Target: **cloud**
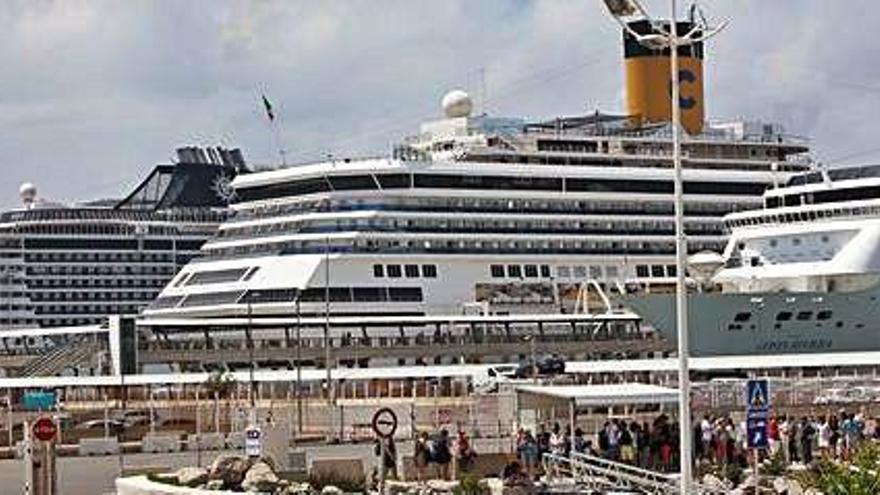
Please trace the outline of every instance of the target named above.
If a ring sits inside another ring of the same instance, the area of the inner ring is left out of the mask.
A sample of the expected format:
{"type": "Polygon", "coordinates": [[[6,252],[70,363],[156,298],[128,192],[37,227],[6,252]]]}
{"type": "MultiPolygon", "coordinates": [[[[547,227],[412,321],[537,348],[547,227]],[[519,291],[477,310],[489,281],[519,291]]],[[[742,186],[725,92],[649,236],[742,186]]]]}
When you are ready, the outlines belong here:
{"type": "MultiPolygon", "coordinates": [[[[488,99],[484,105],[492,114],[549,117],[601,110],[621,111],[622,73],[620,34],[599,1],[502,1],[352,0],[343,2],[207,1],[184,2],[37,0],[0,3],[0,149],[8,191],[0,191],[0,205],[14,205],[16,184],[27,180],[36,182],[45,196],[68,200],[121,195],[155,163],[169,160],[175,147],[188,144],[240,146],[252,162],[277,161],[272,139],[259,104],[259,94],[265,92],[277,106],[283,141],[294,160],[315,160],[329,152],[340,155],[385,153],[394,141],[416,130],[419,122],[439,115],[439,98],[449,88],[462,87],[480,96],[484,80],[488,99]]],[[[794,133],[815,137],[818,155],[829,158],[873,147],[873,119],[880,109],[880,70],[869,62],[880,55],[871,24],[880,12],[880,4],[859,0],[847,1],[845,10],[836,3],[818,0],[744,0],[735,2],[704,1],[709,15],[731,19],[730,27],[710,43],[706,71],[709,117],[721,119],[740,118],[779,121],[794,133]]],[[[665,12],[666,1],[648,1],[651,11],[665,12]]],[[[858,157],[861,161],[880,158],[879,152],[858,157]]]]}

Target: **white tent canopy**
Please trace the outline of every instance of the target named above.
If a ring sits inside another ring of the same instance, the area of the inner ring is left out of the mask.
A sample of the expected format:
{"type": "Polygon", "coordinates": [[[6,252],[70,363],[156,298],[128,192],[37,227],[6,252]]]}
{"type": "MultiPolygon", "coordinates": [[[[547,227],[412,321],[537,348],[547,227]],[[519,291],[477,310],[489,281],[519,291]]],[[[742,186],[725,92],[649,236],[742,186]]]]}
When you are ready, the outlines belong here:
{"type": "Polygon", "coordinates": [[[563,400],[580,407],[622,405],[657,404],[677,403],[680,395],[677,389],[642,383],[625,383],[621,384],[573,385],[533,385],[517,387],[517,393],[526,394],[539,398],[563,400]]]}

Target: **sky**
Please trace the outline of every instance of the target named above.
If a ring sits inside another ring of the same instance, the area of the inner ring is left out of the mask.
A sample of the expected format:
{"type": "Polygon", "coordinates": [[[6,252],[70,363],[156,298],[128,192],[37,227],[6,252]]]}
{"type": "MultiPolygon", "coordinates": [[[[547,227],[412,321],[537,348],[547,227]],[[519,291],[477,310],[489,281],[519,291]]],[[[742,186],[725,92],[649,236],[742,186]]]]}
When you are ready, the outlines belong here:
{"type": "MultiPolygon", "coordinates": [[[[250,163],[277,164],[279,146],[287,150],[287,162],[313,161],[327,155],[354,156],[386,154],[397,139],[416,131],[420,122],[440,117],[440,100],[446,91],[460,87],[473,95],[479,108],[492,115],[550,118],[596,111],[623,112],[623,68],[619,29],[598,0],[396,0],[278,1],[4,0],[0,5],[0,155],[5,178],[0,189],[0,207],[16,206],[19,183],[35,182],[42,197],[60,202],[122,196],[157,164],[172,161],[175,148],[186,145],[240,147],[250,163]],[[264,93],[274,105],[277,125],[269,126],[260,99],[264,93]]],[[[707,117],[714,120],[746,119],[781,123],[789,133],[812,138],[817,159],[830,164],[880,163],[877,121],[880,110],[880,42],[876,34],[880,3],[872,0],[704,0],[700,3],[710,20],[729,20],[729,26],[708,44],[705,71],[707,117]]],[[[645,0],[646,8],[660,16],[668,13],[669,1],[645,0]]]]}

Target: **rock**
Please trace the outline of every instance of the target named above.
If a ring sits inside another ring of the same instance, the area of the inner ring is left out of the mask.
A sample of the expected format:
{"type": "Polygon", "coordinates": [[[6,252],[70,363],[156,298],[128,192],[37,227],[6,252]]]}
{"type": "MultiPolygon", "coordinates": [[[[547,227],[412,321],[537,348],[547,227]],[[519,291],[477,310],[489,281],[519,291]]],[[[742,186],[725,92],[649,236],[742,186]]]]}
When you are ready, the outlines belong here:
{"type": "Polygon", "coordinates": [[[398,494],[403,494],[418,493],[420,488],[418,482],[411,482],[395,480],[386,480],[385,487],[386,492],[393,495],[398,494]]]}
{"type": "Polygon", "coordinates": [[[430,492],[435,493],[452,493],[455,488],[459,485],[458,481],[450,481],[433,479],[426,482],[426,486],[430,492]]]}
{"type": "Polygon", "coordinates": [[[174,474],[177,479],[179,485],[190,487],[195,487],[203,484],[208,481],[208,474],[207,470],[199,467],[185,467],[176,471],[174,474]]]}
{"type": "Polygon", "coordinates": [[[205,484],[203,489],[208,490],[218,491],[223,490],[224,486],[223,480],[217,479],[212,480],[208,480],[205,484]]]}
{"type": "Polygon", "coordinates": [[[152,480],[160,483],[164,483],[172,485],[178,485],[178,479],[176,473],[157,473],[151,476],[152,480]]]}
{"type": "Polygon", "coordinates": [[[714,492],[721,491],[726,491],[730,488],[727,483],[716,476],[711,474],[707,474],[702,477],[701,483],[704,487],[714,492]]]}
{"type": "Polygon", "coordinates": [[[221,455],[216,458],[209,469],[208,478],[212,480],[220,479],[224,481],[224,487],[228,489],[240,486],[245,476],[251,465],[251,463],[248,459],[241,456],[233,455],[221,455]]]}
{"type": "Polygon", "coordinates": [[[787,494],[789,490],[789,485],[788,481],[783,477],[775,477],[772,482],[772,487],[775,493],[780,494],[787,494]]]}
{"type": "Polygon", "coordinates": [[[286,493],[289,495],[308,495],[312,493],[311,487],[308,482],[296,483],[298,482],[290,482],[286,489],[286,493]]]}
{"type": "Polygon", "coordinates": [[[248,492],[274,492],[280,485],[280,481],[270,465],[264,462],[257,462],[249,468],[245,475],[244,479],[241,484],[242,489],[248,492]]]}
{"type": "Polygon", "coordinates": [[[321,495],[342,495],[344,492],[339,488],[335,486],[331,485],[328,485],[323,487],[321,491],[321,495]]]}
{"type": "Polygon", "coordinates": [[[485,478],[479,481],[479,485],[491,495],[502,495],[504,489],[503,480],[499,478],[495,477],[485,478]]]}

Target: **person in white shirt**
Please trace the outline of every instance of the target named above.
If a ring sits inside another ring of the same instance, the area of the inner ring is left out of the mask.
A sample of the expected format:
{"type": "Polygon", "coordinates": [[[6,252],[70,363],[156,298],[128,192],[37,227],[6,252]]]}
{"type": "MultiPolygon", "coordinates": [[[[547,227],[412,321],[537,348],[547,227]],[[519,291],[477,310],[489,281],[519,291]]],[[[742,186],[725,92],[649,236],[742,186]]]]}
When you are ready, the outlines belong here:
{"type": "Polygon", "coordinates": [[[831,447],[831,443],[832,429],[828,420],[827,417],[823,417],[820,421],[818,427],[818,436],[817,440],[819,453],[824,456],[828,454],[831,447]]]}

